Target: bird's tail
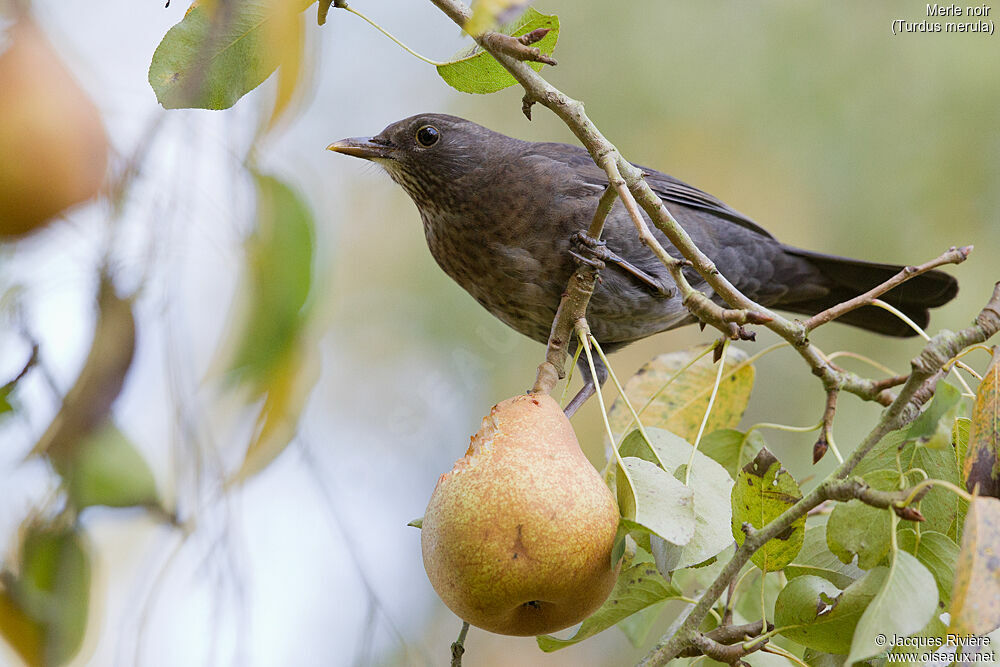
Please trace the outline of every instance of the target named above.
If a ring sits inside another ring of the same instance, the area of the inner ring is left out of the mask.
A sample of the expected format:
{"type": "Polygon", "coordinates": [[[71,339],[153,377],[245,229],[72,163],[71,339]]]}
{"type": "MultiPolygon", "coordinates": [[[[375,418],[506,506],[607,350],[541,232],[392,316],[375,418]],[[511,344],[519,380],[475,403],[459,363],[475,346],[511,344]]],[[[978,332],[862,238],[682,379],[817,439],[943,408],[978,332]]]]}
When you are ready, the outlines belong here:
{"type": "MultiPolygon", "coordinates": [[[[901,270],[902,266],[874,263],[823,254],[786,246],[784,250],[789,254],[805,259],[820,271],[830,282],[830,292],[822,297],[777,305],[782,309],[801,314],[812,315],[859,295],[886,281],[901,270]]],[[[880,297],[884,301],[900,310],[922,328],[926,328],[929,322],[929,309],[943,305],[955,297],[958,290],[958,284],[954,277],[940,271],[934,270],[911,279],[880,297]]],[[[842,315],[837,321],[889,336],[906,337],[917,335],[913,329],[890,312],[874,306],[866,306],[842,315]]]]}

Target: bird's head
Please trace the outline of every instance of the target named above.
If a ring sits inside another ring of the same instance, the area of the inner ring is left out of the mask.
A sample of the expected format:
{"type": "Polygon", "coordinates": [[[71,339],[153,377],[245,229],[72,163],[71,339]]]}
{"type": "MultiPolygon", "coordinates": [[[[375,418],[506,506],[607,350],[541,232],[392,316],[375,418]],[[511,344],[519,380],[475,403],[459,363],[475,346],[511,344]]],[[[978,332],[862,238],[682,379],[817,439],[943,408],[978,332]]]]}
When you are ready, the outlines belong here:
{"type": "Polygon", "coordinates": [[[419,114],[391,124],[376,136],[343,139],[328,145],[328,150],[373,161],[383,167],[393,179],[405,189],[419,206],[430,203],[445,204],[459,194],[460,190],[474,184],[474,180],[483,174],[483,167],[504,160],[509,151],[520,142],[459,117],[441,114],[419,114]]]}

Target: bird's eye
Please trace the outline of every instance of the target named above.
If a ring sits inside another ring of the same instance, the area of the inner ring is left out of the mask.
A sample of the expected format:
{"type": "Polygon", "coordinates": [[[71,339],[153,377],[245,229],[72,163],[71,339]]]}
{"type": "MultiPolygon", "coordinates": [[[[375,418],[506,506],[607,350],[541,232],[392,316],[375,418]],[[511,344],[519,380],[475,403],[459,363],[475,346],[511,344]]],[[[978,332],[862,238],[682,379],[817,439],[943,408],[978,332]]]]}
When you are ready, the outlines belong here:
{"type": "Polygon", "coordinates": [[[428,147],[433,146],[441,138],[438,129],[430,125],[425,125],[418,129],[416,133],[416,140],[421,146],[428,147]]]}

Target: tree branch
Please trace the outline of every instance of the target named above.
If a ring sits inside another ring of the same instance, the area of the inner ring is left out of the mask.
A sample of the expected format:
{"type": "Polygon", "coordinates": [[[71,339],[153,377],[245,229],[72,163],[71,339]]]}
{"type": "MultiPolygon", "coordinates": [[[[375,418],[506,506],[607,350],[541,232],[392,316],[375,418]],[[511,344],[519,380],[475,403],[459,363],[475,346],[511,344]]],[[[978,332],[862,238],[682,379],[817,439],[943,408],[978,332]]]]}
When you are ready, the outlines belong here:
{"type": "Polygon", "coordinates": [[[491,49],[500,51],[517,60],[539,62],[553,66],[557,65],[557,61],[550,56],[542,53],[539,48],[530,46],[532,44],[540,40],[550,31],[546,28],[539,28],[519,37],[515,37],[497,32],[486,32],[481,36],[484,46],[488,43],[491,49]]]}
{"type": "MultiPolygon", "coordinates": [[[[572,336],[574,323],[585,316],[589,300],[592,295],[598,279],[598,272],[593,266],[581,262],[568,283],[566,291],[562,295],[552,326],[547,345],[545,361],[539,365],[532,392],[551,393],[559,379],[565,377],[565,360],[567,353],[568,343],[572,336]]],[[[591,239],[600,240],[605,221],[612,208],[617,195],[615,189],[609,185],[602,194],[587,234],[591,239]]]]}
{"type": "MultiPolygon", "coordinates": [[[[765,630],[765,625],[763,621],[757,621],[741,625],[723,625],[703,634],[698,635],[704,640],[700,645],[696,643],[682,651],[679,657],[693,657],[704,655],[726,663],[722,656],[734,655],[738,659],[763,647],[767,642],[762,640],[746,651],[740,646],[731,646],[731,645],[749,640],[762,634],[765,630]],[[727,653],[728,649],[741,652],[737,653],[727,653]],[[708,646],[708,651],[703,649],[708,646]]],[[[769,623],[766,628],[768,632],[774,628],[769,623]]]]}
{"type": "Polygon", "coordinates": [[[919,266],[907,266],[894,276],[888,280],[865,293],[854,298],[836,305],[813,316],[802,322],[803,328],[808,332],[849,312],[864,306],[870,305],[879,297],[894,288],[915,277],[941,266],[949,264],[959,264],[965,261],[973,249],[972,245],[959,248],[953,247],[936,258],[919,266]]]}

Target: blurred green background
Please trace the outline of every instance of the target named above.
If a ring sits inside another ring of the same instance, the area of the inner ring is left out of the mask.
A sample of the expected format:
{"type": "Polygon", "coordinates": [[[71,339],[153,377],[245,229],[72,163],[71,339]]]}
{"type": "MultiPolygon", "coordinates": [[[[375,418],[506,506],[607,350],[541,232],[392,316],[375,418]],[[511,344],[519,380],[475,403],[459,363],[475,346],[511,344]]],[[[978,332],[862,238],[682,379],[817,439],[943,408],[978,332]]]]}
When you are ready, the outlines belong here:
{"type": "MultiPolygon", "coordinates": [[[[544,350],[493,319],[438,269],[427,251],[416,208],[383,173],[322,150],[334,139],[376,133],[388,123],[421,111],[452,112],[522,139],[574,141],[568,130],[541,106],[525,121],[518,88],[490,96],[466,96],[447,87],[436,74],[354,17],[334,10],[322,30],[310,24],[311,88],[297,117],[258,148],[257,160],[303,192],[317,218],[321,308],[327,312],[321,373],[292,448],[220,507],[203,507],[202,533],[170,567],[160,590],[149,593],[177,538],[143,517],[88,515],[102,595],[80,664],[236,664],[240,665],[443,664],[460,623],[439,603],[421,571],[418,533],[404,524],[421,514],[437,477],[460,456],[489,406],[530,386],[544,350]]],[[[952,245],[975,244],[971,260],[951,270],[963,286],[957,300],[933,314],[931,331],[964,327],[987,300],[1000,268],[1000,41],[984,34],[891,34],[892,20],[926,18],[920,2],[704,2],[548,0],[535,8],[561,17],[557,67],[542,70],[551,83],[586,104],[587,113],[626,157],[689,181],[752,217],[787,244],[885,262],[921,263],[952,245]]],[[[226,112],[170,112],[134,198],[145,202],[121,229],[130,236],[159,238],[150,284],[140,302],[140,356],[117,407],[120,420],[151,462],[166,497],[189,501],[174,472],[203,448],[233,461],[233,448],[218,440],[220,414],[198,411],[214,403],[199,391],[224,326],[253,195],[235,174],[273,81],[226,112]],[[208,426],[189,429],[192,414],[208,426]]],[[[123,156],[133,149],[148,121],[161,113],[144,78],[149,59],[162,34],[184,14],[184,3],[135,5],[122,0],[68,11],[63,3],[39,0],[34,12],[103,113],[112,142],[123,156]]],[[[4,250],[4,283],[26,285],[29,320],[43,338],[58,380],[69,386],[86,350],[90,326],[60,327],[67,320],[86,323],[104,207],[95,206],[55,229],[4,250]]],[[[824,407],[821,387],[794,353],[784,350],[762,359],[744,426],[763,421],[803,425],[817,423],[824,407]]],[[[634,663],[649,647],[633,648],[616,628],[556,655],[541,654],[533,639],[502,638],[472,629],[465,665],[621,665],[634,663]]],[[[44,406],[21,422],[0,424],[0,438],[10,442],[0,460],[0,545],[10,549],[18,521],[46,489],[42,473],[19,462],[46,421],[44,406]]],[[[440,61],[465,44],[456,28],[428,2],[359,0],[355,5],[423,54],[440,61]]],[[[889,339],[830,324],[812,337],[825,352],[853,349],[904,373],[920,342],[889,339]]],[[[620,352],[611,361],[624,378],[657,353],[709,342],[713,334],[692,328],[657,336],[620,352]]],[[[814,435],[767,433],[768,444],[800,482],[825,476],[834,461],[809,464],[814,435]]],[[[844,395],[835,422],[836,443],[846,452],[867,432],[879,409],[844,395]]],[[[592,400],[573,421],[586,452],[598,466],[604,458],[598,405],[592,400]]],[[[122,276],[140,276],[148,257],[137,249],[118,258],[122,276]]],[[[878,371],[845,359],[844,365],[870,376],[878,371]]],[[[750,353],[776,340],[762,331],[750,353]]],[[[15,658],[0,647],[0,664],[15,658]]]]}

